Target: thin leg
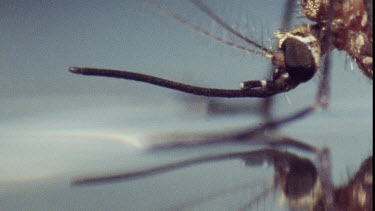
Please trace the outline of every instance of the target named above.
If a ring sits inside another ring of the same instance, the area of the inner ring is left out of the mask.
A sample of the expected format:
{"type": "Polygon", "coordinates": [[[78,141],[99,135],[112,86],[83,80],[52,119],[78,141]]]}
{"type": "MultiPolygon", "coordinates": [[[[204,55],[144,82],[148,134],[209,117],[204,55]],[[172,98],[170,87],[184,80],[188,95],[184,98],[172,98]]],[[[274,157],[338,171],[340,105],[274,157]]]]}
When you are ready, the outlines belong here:
{"type": "Polygon", "coordinates": [[[216,162],[226,160],[242,160],[248,166],[261,166],[266,162],[275,165],[281,165],[284,160],[287,162],[297,160],[307,160],[296,155],[288,152],[283,152],[273,149],[262,149],[260,150],[229,153],[225,153],[221,154],[205,156],[181,161],[152,168],[137,171],[121,173],[92,177],[88,177],[76,179],[72,181],[71,185],[74,186],[87,185],[91,185],[115,182],[120,181],[127,181],[151,176],[168,172],[187,167],[204,163],[212,162],[216,162]]]}
{"type": "Polygon", "coordinates": [[[173,134],[173,136],[165,136],[149,137],[153,139],[160,139],[164,141],[163,143],[150,146],[151,150],[166,150],[174,148],[181,148],[202,146],[233,143],[248,144],[257,144],[282,147],[291,147],[314,153],[316,152],[316,148],[290,138],[283,137],[275,138],[271,136],[264,136],[264,130],[273,130],[285,125],[298,119],[308,116],[314,111],[315,107],[309,107],[300,111],[299,111],[294,114],[284,118],[263,124],[257,127],[251,127],[240,130],[230,132],[226,131],[224,133],[206,134],[200,134],[196,135],[188,134],[173,134]],[[261,138],[259,143],[256,138],[261,138]]]}
{"type": "Polygon", "coordinates": [[[322,200],[323,198],[323,206],[324,206],[322,210],[328,211],[333,210],[334,206],[334,187],[332,181],[331,170],[331,166],[330,151],[327,149],[323,149],[321,153],[318,154],[318,158],[320,165],[320,174],[322,185],[323,195],[322,200]]]}
{"type": "MultiPolygon", "coordinates": [[[[290,28],[291,24],[292,15],[294,11],[295,5],[295,0],[289,0],[285,2],[284,10],[285,8],[283,20],[281,27],[281,30],[287,30],[290,28]]],[[[261,109],[261,113],[265,121],[268,122],[272,121],[273,118],[272,113],[273,106],[274,102],[272,97],[270,97],[262,100],[261,105],[262,103],[261,109]]],[[[269,78],[271,77],[275,67],[272,64],[269,69],[269,78]]]]}

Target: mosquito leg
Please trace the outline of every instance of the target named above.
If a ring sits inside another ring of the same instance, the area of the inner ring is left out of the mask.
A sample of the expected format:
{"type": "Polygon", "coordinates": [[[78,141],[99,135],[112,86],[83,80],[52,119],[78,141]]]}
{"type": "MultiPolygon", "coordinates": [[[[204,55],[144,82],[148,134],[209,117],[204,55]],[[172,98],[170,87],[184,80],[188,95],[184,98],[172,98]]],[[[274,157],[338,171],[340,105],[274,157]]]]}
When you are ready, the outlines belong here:
{"type": "MultiPolygon", "coordinates": [[[[330,68],[330,54],[329,50],[331,46],[331,34],[332,34],[330,25],[328,25],[325,38],[323,40],[323,52],[327,52],[325,57],[323,69],[322,78],[319,89],[316,106],[325,109],[329,106],[329,90],[330,68]]],[[[323,204],[325,205],[324,210],[333,210],[333,206],[334,202],[333,197],[333,186],[331,174],[331,166],[330,153],[328,149],[323,149],[322,153],[319,153],[318,156],[320,166],[323,194],[324,192],[323,199],[323,204]]],[[[328,23],[332,23],[333,17],[333,12],[330,12],[328,16],[328,23]]],[[[334,11],[332,2],[329,6],[329,11],[334,11]]]]}
{"type": "Polygon", "coordinates": [[[323,209],[321,210],[333,210],[334,199],[333,195],[333,191],[334,187],[332,183],[331,176],[331,164],[330,153],[329,149],[323,149],[321,153],[318,154],[318,158],[320,165],[320,174],[322,185],[323,195],[322,200],[323,198],[323,209]]]}
{"type": "MultiPolygon", "coordinates": [[[[282,30],[287,30],[290,28],[293,11],[295,7],[295,0],[288,0],[285,4],[284,9],[285,7],[284,15],[281,27],[282,30]]],[[[270,98],[265,98],[261,100],[261,104],[260,109],[261,107],[261,113],[263,117],[264,121],[268,122],[272,121],[273,117],[272,114],[273,104],[274,102],[272,97],[268,97],[270,98]]],[[[271,77],[274,70],[274,66],[270,65],[268,76],[271,77]]]]}
{"type": "Polygon", "coordinates": [[[122,180],[125,181],[142,178],[175,170],[199,164],[210,162],[216,162],[224,160],[231,160],[240,159],[244,161],[248,165],[255,165],[260,166],[265,162],[269,162],[273,163],[281,159],[300,159],[299,157],[293,154],[285,152],[281,152],[276,150],[270,149],[263,149],[263,150],[226,153],[222,154],[205,156],[182,161],[164,165],[162,166],[132,172],[122,173],[92,177],[82,178],[73,180],[71,183],[72,186],[89,185],[114,182],[122,180]]]}
{"type": "Polygon", "coordinates": [[[166,136],[151,137],[154,139],[161,139],[165,141],[163,143],[150,146],[151,150],[167,150],[173,148],[181,148],[201,146],[209,145],[230,143],[253,144],[257,144],[265,146],[294,148],[305,151],[315,153],[319,151],[314,147],[305,143],[300,142],[290,138],[282,137],[277,138],[270,136],[266,136],[263,134],[265,130],[273,130],[279,127],[284,126],[288,123],[294,122],[296,119],[300,119],[309,115],[316,109],[312,106],[298,112],[285,118],[265,123],[257,127],[251,127],[236,131],[222,133],[208,134],[199,134],[196,136],[189,134],[174,134],[170,137],[166,136]]]}

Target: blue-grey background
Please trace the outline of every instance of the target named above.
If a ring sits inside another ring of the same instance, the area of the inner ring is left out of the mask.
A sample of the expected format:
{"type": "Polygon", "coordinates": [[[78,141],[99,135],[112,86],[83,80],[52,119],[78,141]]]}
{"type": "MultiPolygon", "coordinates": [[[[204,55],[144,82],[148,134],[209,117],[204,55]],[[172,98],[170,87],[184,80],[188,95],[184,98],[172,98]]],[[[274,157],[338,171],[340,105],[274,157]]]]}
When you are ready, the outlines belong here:
{"type": "MultiPolygon", "coordinates": [[[[157,12],[148,6],[146,2],[137,0],[93,1],[18,1],[2,0],[0,7],[0,210],[159,210],[189,204],[187,209],[230,210],[240,207],[263,189],[271,180],[273,169],[247,168],[239,161],[231,161],[202,165],[141,180],[90,187],[72,188],[68,184],[73,177],[136,170],[181,159],[221,152],[250,149],[249,147],[227,146],[182,150],[159,153],[147,153],[141,148],[153,142],[151,135],[171,132],[222,131],[258,123],[260,118],[253,114],[212,117],[207,117],[202,110],[185,102],[194,100],[174,91],[129,81],[73,75],[66,70],[70,66],[87,66],[129,70],[208,87],[237,88],[243,80],[264,79],[269,67],[269,60],[218,43],[157,12]],[[217,192],[223,193],[219,198],[203,203],[197,203],[197,199],[217,192]],[[239,186],[244,188],[234,193],[224,193],[224,190],[239,186]]],[[[372,153],[372,82],[365,78],[345,55],[336,51],[333,55],[330,109],[283,128],[282,133],[321,147],[331,147],[333,163],[333,176],[336,184],[343,184],[358,167],[362,160],[372,153]]],[[[275,40],[273,33],[278,30],[284,9],[282,1],[230,1],[204,1],[217,13],[232,25],[251,37],[270,47],[275,40]]],[[[313,80],[286,94],[279,95],[276,99],[275,114],[281,117],[314,102],[319,73],[313,80]]],[[[187,1],[156,1],[162,6],[183,16],[220,36],[233,40],[231,36],[202,14],[187,1]]],[[[257,204],[259,209],[274,209],[280,203],[276,200],[276,206],[262,201],[257,204]]],[[[298,7],[294,14],[295,24],[305,22],[298,7]]],[[[246,99],[229,101],[237,103],[254,103],[258,101],[246,99]]]]}

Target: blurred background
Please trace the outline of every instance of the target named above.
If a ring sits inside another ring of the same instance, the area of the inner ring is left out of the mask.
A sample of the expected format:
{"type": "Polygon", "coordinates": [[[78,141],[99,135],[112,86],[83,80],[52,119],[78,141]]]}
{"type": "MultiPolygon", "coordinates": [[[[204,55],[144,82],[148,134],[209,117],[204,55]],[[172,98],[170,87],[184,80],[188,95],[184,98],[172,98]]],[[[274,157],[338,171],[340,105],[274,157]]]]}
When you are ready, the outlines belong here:
{"type": "MultiPolygon", "coordinates": [[[[153,143],[152,136],[174,132],[189,133],[222,131],[255,125],[262,119],[254,112],[231,115],[207,116],[204,100],[170,90],[130,81],[75,75],[68,72],[68,66],[83,66],[134,71],[200,86],[237,89],[242,81],[266,78],[269,70],[269,61],[262,57],[237,50],[214,41],[163,15],[151,8],[146,1],[129,0],[99,1],[50,1],[24,0],[18,1],[2,0],[0,4],[0,118],[0,210],[164,210],[170,208],[194,210],[238,209],[263,189],[272,180],[272,168],[246,168],[241,161],[229,161],[202,165],[139,180],[95,186],[70,188],[71,178],[117,172],[125,172],[194,157],[216,153],[252,149],[252,146],[218,146],[150,153],[142,149],[153,143]],[[196,200],[219,192],[220,197],[200,203],[196,200]],[[225,193],[233,187],[236,191],[225,193]]],[[[343,184],[358,168],[362,160],[372,153],[373,123],[372,82],[360,73],[357,66],[342,52],[335,51],[333,55],[331,93],[331,101],[329,109],[287,126],[280,131],[284,134],[319,147],[327,146],[332,150],[333,174],[335,185],[343,184]]],[[[275,43],[274,34],[279,29],[284,11],[284,1],[267,0],[263,1],[239,1],[209,0],[204,2],[223,19],[251,38],[269,47],[275,43]]],[[[279,117],[285,116],[312,103],[315,99],[320,75],[318,74],[313,80],[275,98],[274,114],[279,117]]],[[[184,17],[221,37],[244,44],[214,23],[188,1],[177,1],[167,0],[154,2],[184,17]]],[[[222,102],[244,105],[257,103],[259,99],[231,99],[222,102]]],[[[277,201],[273,204],[261,201],[256,205],[257,209],[274,209],[279,206],[277,201]]],[[[306,23],[297,4],[293,25],[306,23]]]]}

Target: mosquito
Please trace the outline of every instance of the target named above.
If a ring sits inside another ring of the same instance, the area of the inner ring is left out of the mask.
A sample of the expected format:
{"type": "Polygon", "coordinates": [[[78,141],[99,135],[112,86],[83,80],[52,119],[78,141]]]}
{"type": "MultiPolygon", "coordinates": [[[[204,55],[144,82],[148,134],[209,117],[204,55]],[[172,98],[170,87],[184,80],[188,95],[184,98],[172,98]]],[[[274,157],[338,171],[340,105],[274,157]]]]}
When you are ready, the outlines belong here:
{"type": "Polygon", "coordinates": [[[218,89],[193,86],[157,77],[133,72],[83,67],[70,67],[69,71],[77,74],[118,78],[143,82],[199,96],[229,98],[241,98],[248,97],[265,98],[294,89],[300,84],[311,80],[321,65],[322,76],[315,104],[299,111],[280,121],[272,121],[262,127],[266,128],[277,127],[290,121],[307,116],[316,110],[328,108],[329,98],[329,70],[330,63],[329,54],[333,49],[344,50],[351,56],[365,75],[372,79],[372,51],[373,47],[372,38],[372,6],[368,14],[363,1],[356,1],[348,0],[344,2],[334,1],[330,4],[326,1],[312,1],[304,0],[301,4],[306,17],[318,23],[313,25],[307,24],[297,26],[290,30],[277,34],[279,41],[279,51],[273,51],[251,40],[234,29],[200,1],[196,0],[189,1],[223,28],[254,47],[255,49],[240,46],[212,34],[186,20],[174,13],[161,8],[160,11],[193,29],[227,45],[263,56],[270,59],[273,65],[277,67],[273,72],[271,79],[267,80],[254,80],[241,82],[241,89],[218,89]],[[352,5],[349,10],[344,9],[344,5],[352,5]],[[324,62],[320,62],[325,55],[324,62]],[[326,11],[335,11],[330,13],[326,11]]]}
{"type": "Polygon", "coordinates": [[[301,118],[307,116],[316,110],[325,109],[329,103],[329,87],[330,53],[333,49],[344,50],[351,56],[360,69],[368,78],[372,79],[372,5],[366,0],[354,1],[349,0],[339,1],[319,1],[303,0],[301,4],[306,17],[317,23],[301,25],[277,34],[279,41],[279,51],[274,51],[251,40],[234,29],[200,1],[196,0],[189,1],[223,28],[249,44],[254,48],[241,46],[212,34],[198,26],[189,22],[173,12],[158,7],[161,12],[195,30],[229,46],[251,52],[270,59],[272,64],[276,67],[269,80],[253,80],[241,82],[241,88],[233,90],[199,87],[133,72],[82,67],[70,67],[69,71],[76,74],[111,77],[143,82],[191,94],[210,97],[239,98],[250,97],[265,98],[292,90],[300,84],[311,80],[319,69],[323,72],[315,104],[281,119],[268,121],[258,127],[253,127],[231,132],[202,136],[188,140],[183,137],[179,140],[174,140],[155,148],[169,149],[174,147],[199,146],[211,144],[230,143],[248,143],[266,146],[263,150],[222,154],[214,156],[197,158],[159,167],[128,173],[78,179],[73,181],[73,185],[93,184],[113,181],[135,179],[204,162],[217,161],[231,159],[241,159],[248,165],[257,165],[265,161],[269,162],[275,166],[275,178],[273,189],[280,188],[292,207],[307,207],[312,210],[328,210],[339,209],[341,205],[356,210],[366,210],[372,207],[372,156],[365,160],[356,174],[347,185],[340,188],[333,187],[330,174],[330,161],[328,149],[320,149],[289,138],[281,138],[263,137],[262,133],[268,129],[274,129],[301,118]],[[290,147],[316,154],[319,160],[318,167],[309,160],[288,152],[280,151],[274,147],[290,147]],[[353,190],[358,191],[352,196],[353,205],[343,205],[349,192],[354,194],[353,190]],[[305,169],[297,174],[294,169],[305,169]],[[353,5],[347,9],[343,5],[353,5]],[[307,186],[300,185],[307,182],[307,186]],[[346,196],[344,190],[348,191],[346,196]]]}
{"type": "MultiPolygon", "coordinates": [[[[271,80],[256,80],[243,82],[240,89],[217,89],[193,86],[148,75],[126,71],[80,67],[70,67],[69,71],[77,74],[118,78],[143,82],[200,96],[229,98],[250,97],[266,98],[276,94],[285,92],[295,88],[301,83],[309,81],[315,74],[320,65],[322,75],[315,104],[280,119],[267,121],[259,126],[247,128],[210,139],[205,139],[192,143],[196,145],[223,142],[241,142],[267,130],[272,130],[309,115],[315,111],[327,108],[329,101],[330,52],[334,49],[344,49],[348,54],[353,56],[354,60],[365,75],[372,79],[372,64],[365,70],[366,62],[372,61],[372,29],[372,21],[372,7],[364,6],[369,4],[367,0],[356,1],[348,0],[344,2],[334,1],[330,4],[325,0],[315,1],[304,0],[301,4],[306,17],[317,22],[313,25],[305,24],[278,34],[279,42],[279,51],[273,51],[251,40],[235,30],[199,0],[190,0],[190,2],[219,25],[239,38],[247,42],[258,50],[241,46],[210,33],[198,26],[189,22],[173,12],[156,6],[160,12],[213,39],[233,47],[251,52],[271,59],[272,63],[278,68],[274,69],[271,80]],[[357,35],[348,40],[343,40],[341,34],[352,35],[357,35]],[[353,45],[353,39],[357,41],[358,45],[353,45]],[[355,22],[347,22],[342,20],[352,20],[355,22]],[[321,62],[323,56],[325,56],[324,62],[321,62]],[[350,9],[345,9],[348,4],[350,9]]],[[[186,141],[172,143],[173,146],[186,145],[186,141]]],[[[292,6],[294,1],[290,1],[287,8],[292,6]]]]}

